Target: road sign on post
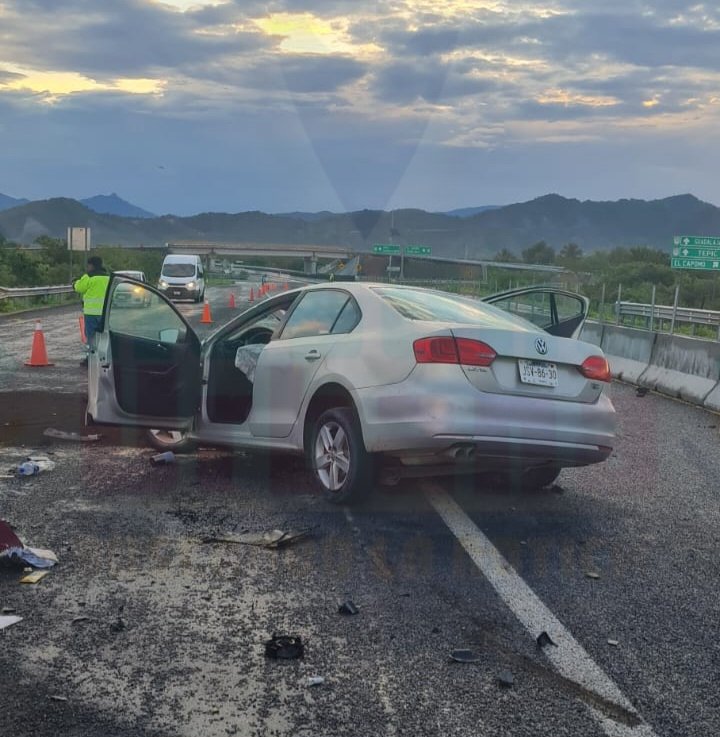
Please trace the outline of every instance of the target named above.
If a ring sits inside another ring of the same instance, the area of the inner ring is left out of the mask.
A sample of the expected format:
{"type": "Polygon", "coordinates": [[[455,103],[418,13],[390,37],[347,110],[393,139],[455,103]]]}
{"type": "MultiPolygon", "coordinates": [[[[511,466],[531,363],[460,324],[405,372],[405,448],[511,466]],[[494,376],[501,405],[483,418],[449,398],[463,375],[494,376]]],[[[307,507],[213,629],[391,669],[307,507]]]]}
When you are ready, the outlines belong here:
{"type": "Polygon", "coordinates": [[[720,237],[696,236],[674,236],[671,258],[671,267],[679,269],[710,270],[720,270],[720,237]]]}
{"type": "Polygon", "coordinates": [[[720,247],[720,237],[696,236],[675,236],[673,240],[675,247],[690,246],[720,247]]]}
{"type": "Polygon", "coordinates": [[[404,251],[405,255],[410,256],[430,256],[432,252],[431,247],[415,245],[409,245],[404,247],[404,251]]]}
{"type": "Polygon", "coordinates": [[[380,255],[398,255],[401,253],[401,249],[399,245],[389,244],[377,244],[373,246],[373,253],[380,255]]]}
{"type": "Polygon", "coordinates": [[[68,249],[72,251],[89,251],[91,247],[91,229],[83,227],[69,227],[67,231],[67,239],[68,249]]]}

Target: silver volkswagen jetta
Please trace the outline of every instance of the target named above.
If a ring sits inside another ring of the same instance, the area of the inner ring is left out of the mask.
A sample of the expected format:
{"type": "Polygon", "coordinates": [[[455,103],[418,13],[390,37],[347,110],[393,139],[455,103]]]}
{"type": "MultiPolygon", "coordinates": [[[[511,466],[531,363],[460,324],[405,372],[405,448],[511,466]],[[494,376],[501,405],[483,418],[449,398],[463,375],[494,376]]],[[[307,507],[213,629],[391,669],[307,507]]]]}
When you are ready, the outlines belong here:
{"type": "Polygon", "coordinates": [[[146,286],[149,308],[140,312],[117,309],[115,295],[122,289],[123,277],[114,277],[108,292],[102,328],[90,360],[88,415],[96,423],[148,427],[156,447],[180,450],[195,442],[305,454],[317,483],[330,501],[348,502],[365,493],[378,470],[388,479],[459,472],[510,475],[527,489],[551,484],[562,468],[602,462],[612,452],[616,414],[606,391],[611,374],[600,348],[577,339],[587,313],[587,298],[553,288],[533,288],[500,294],[481,301],[425,289],[389,285],[351,283],[314,285],[278,294],[255,304],[202,341],[174,306],[155,289],[146,286]]]}

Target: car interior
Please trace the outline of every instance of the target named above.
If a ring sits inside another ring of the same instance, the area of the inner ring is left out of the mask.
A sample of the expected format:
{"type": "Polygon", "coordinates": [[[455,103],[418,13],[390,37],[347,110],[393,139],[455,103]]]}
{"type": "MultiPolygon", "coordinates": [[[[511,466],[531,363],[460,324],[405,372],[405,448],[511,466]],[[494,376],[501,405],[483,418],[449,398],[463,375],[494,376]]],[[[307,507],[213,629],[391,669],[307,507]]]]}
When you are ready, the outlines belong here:
{"type": "MultiPolygon", "coordinates": [[[[267,344],[277,332],[293,299],[287,303],[273,308],[220,339],[215,344],[210,355],[210,365],[207,392],[207,415],[211,422],[241,424],[248,418],[252,405],[253,384],[249,376],[235,365],[239,349],[249,346],[261,346],[267,344]]],[[[260,351],[246,351],[246,359],[251,360],[254,355],[256,363],[260,351]]]]}

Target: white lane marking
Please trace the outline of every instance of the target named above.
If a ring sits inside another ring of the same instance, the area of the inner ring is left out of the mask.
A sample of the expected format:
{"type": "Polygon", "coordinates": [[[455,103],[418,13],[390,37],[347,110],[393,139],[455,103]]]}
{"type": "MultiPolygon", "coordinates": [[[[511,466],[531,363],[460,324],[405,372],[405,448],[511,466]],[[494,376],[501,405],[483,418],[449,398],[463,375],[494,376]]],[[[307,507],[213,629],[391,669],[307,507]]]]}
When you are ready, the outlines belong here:
{"type": "MultiPolygon", "coordinates": [[[[428,500],[460,543],[475,564],[494,588],[500,597],[534,639],[545,630],[557,645],[543,647],[543,652],[563,677],[636,715],[636,711],[611,678],[605,674],[573,636],[537,596],[449,494],[432,484],[426,483],[424,487],[428,500]]],[[[608,737],[657,737],[650,726],[643,722],[630,726],[610,718],[598,708],[589,705],[590,711],[608,737]]]]}

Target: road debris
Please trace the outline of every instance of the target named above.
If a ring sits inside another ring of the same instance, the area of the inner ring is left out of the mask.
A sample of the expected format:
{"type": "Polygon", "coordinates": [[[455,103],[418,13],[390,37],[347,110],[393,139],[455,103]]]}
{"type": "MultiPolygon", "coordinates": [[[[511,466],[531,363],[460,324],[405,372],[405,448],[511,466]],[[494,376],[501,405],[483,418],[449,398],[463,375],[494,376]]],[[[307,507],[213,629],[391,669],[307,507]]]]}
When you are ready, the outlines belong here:
{"type": "Polygon", "coordinates": [[[20,583],[27,584],[36,584],[43,578],[47,575],[48,571],[46,570],[38,570],[40,571],[35,571],[26,575],[20,579],[20,583]]]}
{"type": "Polygon", "coordinates": [[[51,695],[49,696],[50,700],[58,702],[67,702],[68,698],[64,696],[58,695],[51,695]]]}
{"type": "Polygon", "coordinates": [[[349,616],[358,614],[359,610],[352,600],[348,599],[339,605],[338,609],[338,613],[349,616]]]}
{"type": "Polygon", "coordinates": [[[321,676],[309,676],[306,681],[308,687],[313,687],[325,684],[325,678],[321,676]]]}
{"type": "Polygon", "coordinates": [[[480,655],[469,649],[455,649],[450,654],[451,659],[457,662],[464,663],[475,663],[480,661],[480,655]]]}
{"type": "Polygon", "coordinates": [[[81,435],[81,434],[74,432],[68,432],[51,428],[47,428],[42,435],[53,438],[77,442],[95,442],[101,439],[102,435],[98,434],[81,435]]]}
{"type": "Polygon", "coordinates": [[[304,647],[300,636],[286,635],[273,635],[271,639],[265,642],[265,657],[272,659],[281,659],[285,660],[300,659],[304,658],[304,647]]]}
{"type": "Polygon", "coordinates": [[[150,459],[150,463],[153,465],[165,465],[174,464],[177,459],[175,454],[171,451],[168,451],[154,455],[150,459]]]}
{"type": "Polygon", "coordinates": [[[203,544],[214,543],[239,544],[263,547],[273,549],[281,548],[305,538],[310,534],[308,530],[290,530],[286,531],[278,530],[272,530],[267,532],[255,533],[244,533],[237,535],[227,535],[208,537],[202,540],[203,544]]]}
{"type": "Polygon", "coordinates": [[[498,682],[501,687],[506,688],[511,688],[514,684],[514,677],[510,671],[505,670],[500,673],[498,677],[498,682]]]}
{"type": "Polygon", "coordinates": [[[72,619],[71,624],[75,624],[88,621],[91,620],[89,616],[82,615],[84,616],[79,616],[72,619]]]}
{"type": "Polygon", "coordinates": [[[8,627],[21,621],[23,618],[19,616],[1,615],[0,618],[0,631],[8,627]]]}
{"type": "Polygon", "coordinates": [[[610,645],[616,647],[619,645],[619,641],[617,640],[612,639],[608,639],[607,642],[610,645]]]}
{"type": "Polygon", "coordinates": [[[126,624],[122,617],[122,614],[124,609],[124,605],[120,605],[118,609],[117,618],[115,622],[111,626],[111,630],[115,632],[120,632],[126,630],[126,624]]]}
{"type": "Polygon", "coordinates": [[[595,580],[600,579],[601,577],[599,573],[594,571],[587,571],[585,574],[586,577],[595,580]]]}
{"type": "Polygon", "coordinates": [[[639,397],[643,397],[647,395],[649,390],[647,387],[637,387],[636,391],[636,395],[639,397]]]}
{"type": "Polygon", "coordinates": [[[14,614],[17,610],[13,607],[3,607],[0,611],[0,613],[4,615],[7,614],[14,614]]]}
{"type": "Polygon", "coordinates": [[[21,562],[36,568],[49,568],[55,565],[58,561],[56,554],[50,550],[25,546],[21,540],[5,520],[0,520],[0,562],[8,562],[12,563],[21,562]]]}
{"type": "Polygon", "coordinates": [[[558,645],[554,642],[546,631],[542,631],[538,636],[536,640],[537,645],[542,648],[548,645],[556,647],[558,645]]]}

